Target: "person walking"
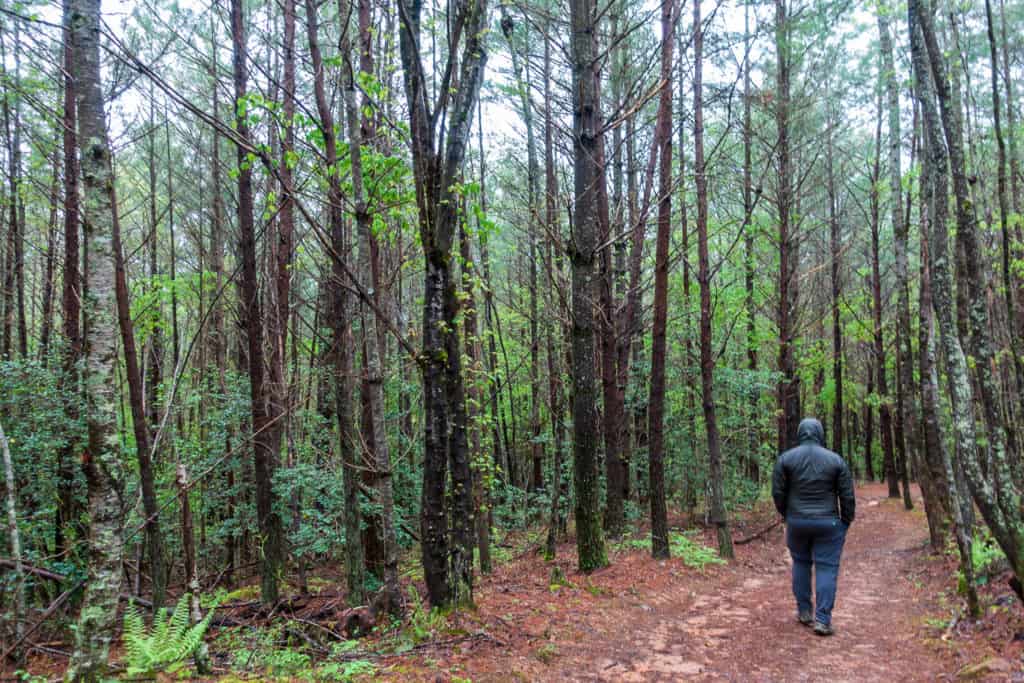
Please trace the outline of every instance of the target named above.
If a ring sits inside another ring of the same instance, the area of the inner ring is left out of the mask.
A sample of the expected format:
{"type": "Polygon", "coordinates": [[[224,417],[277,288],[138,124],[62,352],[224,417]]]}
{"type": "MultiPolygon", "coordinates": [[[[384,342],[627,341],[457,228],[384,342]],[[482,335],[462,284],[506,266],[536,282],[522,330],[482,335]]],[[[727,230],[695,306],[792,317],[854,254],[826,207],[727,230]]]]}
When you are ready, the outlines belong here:
{"type": "Polygon", "coordinates": [[[785,520],[787,545],[792,557],[792,589],[797,605],[797,618],[800,623],[812,627],[817,635],[830,637],[834,632],[830,618],[834,607],[841,554],[848,530],[855,517],[855,499],[853,479],[850,469],[842,457],[824,447],[824,428],[816,418],[804,418],[798,426],[798,445],[780,455],[773,470],[772,494],[775,507],[785,520]],[[815,602],[811,603],[811,580],[812,566],[815,572],[815,602]]]}

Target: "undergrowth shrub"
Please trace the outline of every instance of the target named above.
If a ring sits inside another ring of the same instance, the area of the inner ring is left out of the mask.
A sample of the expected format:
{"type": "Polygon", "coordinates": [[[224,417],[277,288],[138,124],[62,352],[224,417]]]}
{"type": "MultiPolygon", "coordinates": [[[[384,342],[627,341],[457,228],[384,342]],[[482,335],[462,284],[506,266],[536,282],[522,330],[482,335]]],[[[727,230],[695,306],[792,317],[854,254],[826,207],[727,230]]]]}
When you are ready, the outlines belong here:
{"type": "Polygon", "coordinates": [[[163,671],[174,672],[193,654],[200,645],[214,613],[214,608],[209,609],[204,619],[192,626],[190,618],[189,607],[190,595],[186,593],[180,597],[173,613],[168,615],[166,608],[158,610],[153,620],[152,628],[147,630],[143,617],[132,602],[125,608],[123,637],[127,659],[127,672],[129,676],[149,676],[163,671]]]}

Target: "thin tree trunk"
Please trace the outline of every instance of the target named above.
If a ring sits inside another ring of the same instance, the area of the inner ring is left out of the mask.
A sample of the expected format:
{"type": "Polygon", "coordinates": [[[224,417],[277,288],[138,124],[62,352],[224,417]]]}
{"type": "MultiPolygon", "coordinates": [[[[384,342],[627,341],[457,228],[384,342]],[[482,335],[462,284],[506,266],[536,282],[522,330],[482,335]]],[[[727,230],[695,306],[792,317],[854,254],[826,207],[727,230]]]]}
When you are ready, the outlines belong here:
{"type": "MultiPolygon", "coordinates": [[[[743,187],[744,221],[743,229],[744,241],[744,272],[746,327],[746,345],[748,368],[752,373],[758,370],[758,344],[756,330],[756,311],[754,295],[755,267],[754,240],[756,228],[751,219],[753,211],[752,148],[753,141],[751,72],[751,36],[749,18],[749,3],[744,3],[744,58],[743,73],[744,85],[743,134],[743,187]]],[[[748,456],[750,480],[757,482],[760,478],[758,456],[760,438],[759,429],[751,424],[750,452],[748,456]]],[[[751,392],[750,409],[752,418],[758,414],[759,392],[751,392]]]]}
{"type": "MultiPolygon", "coordinates": [[[[274,494],[272,484],[274,465],[273,429],[267,411],[267,387],[264,380],[263,331],[256,262],[256,243],[251,163],[244,148],[237,146],[238,180],[238,213],[239,257],[242,263],[241,273],[242,315],[247,343],[247,359],[250,384],[250,407],[254,452],[254,472],[257,524],[262,539],[261,586],[261,601],[268,606],[276,603],[279,596],[278,580],[283,570],[283,528],[280,517],[274,508],[274,494]]],[[[234,92],[236,103],[246,101],[248,75],[245,25],[241,0],[231,0],[231,16],[234,92]]],[[[249,127],[245,109],[239,105],[236,126],[239,137],[244,141],[249,141],[249,127]]]]}
{"type": "MultiPolygon", "coordinates": [[[[356,541],[360,536],[359,478],[356,457],[357,450],[351,414],[351,336],[348,321],[347,295],[344,286],[344,272],[340,260],[347,252],[344,236],[341,181],[337,172],[327,172],[328,190],[328,218],[333,254],[329,298],[332,340],[330,353],[333,368],[335,412],[338,420],[339,451],[343,467],[344,488],[346,577],[349,603],[356,605],[365,602],[365,571],[361,543],[356,541]]],[[[334,117],[326,94],[324,67],[319,42],[319,27],[315,0],[305,0],[307,20],[307,33],[314,80],[314,91],[321,133],[324,137],[325,157],[325,169],[335,169],[338,164],[334,117]]]]}
{"type": "Polygon", "coordinates": [[[891,219],[893,223],[897,296],[897,363],[900,370],[897,377],[897,400],[895,422],[895,444],[897,473],[903,481],[903,496],[905,508],[909,510],[913,507],[906,475],[908,461],[913,461],[916,450],[916,431],[913,421],[913,368],[911,340],[909,290],[907,267],[908,227],[904,219],[902,196],[902,178],[900,152],[901,138],[898,78],[895,68],[888,7],[880,6],[877,17],[879,28],[883,75],[886,91],[888,120],[888,167],[891,219]]]}
{"type": "MultiPolygon", "coordinates": [[[[712,336],[711,283],[712,274],[708,245],[708,194],[704,147],[703,98],[702,83],[704,34],[701,16],[701,0],[693,0],[694,44],[694,164],[697,201],[698,275],[700,290],[700,352],[702,403],[708,450],[711,522],[716,527],[720,557],[731,559],[735,555],[725,506],[721,447],[714,393],[714,371],[715,359],[712,336]]],[[[663,75],[671,73],[670,20],[663,9],[663,41],[669,45],[663,54],[663,75]]],[[[670,147],[663,147],[663,152],[670,160],[662,159],[662,197],[670,196],[668,176],[671,172],[670,159],[670,147]]],[[[664,105],[668,110],[670,95],[664,94],[664,105]]],[[[667,229],[669,208],[665,207],[664,221],[667,229]]]]}
{"type": "Polygon", "coordinates": [[[792,233],[793,191],[791,162],[789,109],[790,105],[790,74],[791,68],[789,19],[785,0],[775,0],[776,84],[776,101],[775,110],[778,160],[777,201],[779,228],[778,332],[779,336],[779,357],[778,366],[781,377],[778,386],[779,424],[777,449],[781,452],[795,445],[799,419],[799,377],[797,373],[794,347],[796,303],[798,299],[798,285],[796,274],[799,261],[799,247],[792,233]]]}
{"type": "Polygon", "coordinates": [[[551,108],[551,36],[546,30],[544,38],[544,103],[545,207],[545,222],[547,233],[545,245],[546,284],[548,313],[545,317],[546,352],[548,369],[550,410],[554,443],[554,455],[550,495],[550,508],[545,555],[549,561],[555,558],[558,531],[562,528],[561,501],[560,497],[564,457],[564,429],[562,372],[556,347],[556,331],[559,326],[552,318],[558,310],[556,294],[560,286],[558,275],[561,269],[553,254],[552,242],[561,237],[561,227],[557,206],[558,185],[555,170],[554,147],[554,125],[551,108]]]}
{"type": "MultiPolygon", "coordinates": [[[[381,355],[384,350],[381,346],[383,335],[378,318],[364,301],[360,307],[365,348],[365,377],[368,388],[372,438],[375,458],[372,464],[376,502],[380,507],[383,553],[383,581],[388,611],[396,617],[402,614],[402,597],[398,579],[398,553],[394,524],[392,475],[385,420],[385,406],[381,355]]],[[[341,51],[344,62],[343,79],[344,89],[343,93],[349,136],[349,147],[352,172],[352,192],[358,236],[358,269],[361,289],[366,292],[374,291],[372,257],[372,219],[363,187],[362,140],[356,104],[355,82],[348,31],[344,29],[342,36],[341,51]]],[[[348,11],[342,11],[340,16],[347,16],[348,11]]]]}
{"type": "Polygon", "coordinates": [[[52,177],[49,197],[50,213],[48,222],[43,285],[42,317],[39,344],[39,359],[44,368],[48,367],[50,359],[50,346],[52,334],[54,302],[54,275],[56,256],[56,240],[58,207],[60,202],[59,196],[60,182],[60,155],[55,151],[53,157],[52,177]]]}
{"type": "MultiPolygon", "coordinates": [[[[23,571],[21,546],[17,515],[17,491],[8,440],[1,424],[0,426],[0,456],[2,454],[5,479],[7,522],[10,554],[14,562],[14,610],[12,620],[14,627],[14,634],[15,642],[22,642],[24,635],[25,615],[25,576],[23,571]]],[[[17,656],[18,661],[22,659],[20,651],[17,656]]]]}
{"type": "MultiPolygon", "coordinates": [[[[1024,390],[1024,372],[1018,352],[1018,336],[1015,323],[1019,316],[1010,267],[1011,259],[1011,239],[1009,227],[1011,209],[1007,176],[1007,152],[1002,123],[999,81],[1000,66],[995,36],[994,21],[991,0],[985,0],[986,22],[991,64],[991,92],[993,107],[993,125],[997,148],[997,196],[1001,236],[1001,249],[1004,298],[1007,314],[1007,332],[1014,371],[1015,381],[1019,391],[1024,390]]],[[[1012,109],[1013,101],[1007,101],[1008,109],[1012,109]]],[[[1010,401],[1011,410],[1014,402],[1010,401]]]]}
{"type": "MultiPolygon", "coordinates": [[[[130,309],[129,295],[118,214],[114,213],[112,217],[112,246],[115,262],[115,294],[118,323],[120,329],[132,420],[145,520],[146,543],[153,594],[153,605],[158,608],[162,605],[166,584],[166,572],[163,565],[163,545],[159,519],[159,512],[151,454],[150,433],[144,406],[142,373],[139,364],[130,309]]],[[[111,203],[116,206],[116,199],[111,188],[111,203]]]]}
{"type": "Polygon", "coordinates": [[[880,158],[881,152],[882,98],[879,92],[877,111],[870,205],[871,254],[871,284],[873,324],[874,362],[877,375],[877,389],[880,400],[878,411],[881,443],[883,450],[883,466],[888,486],[888,495],[891,499],[900,497],[893,442],[892,420],[889,402],[886,367],[886,358],[882,327],[881,278],[879,261],[880,203],[878,185],[881,179],[880,158]]]}
{"type": "Polygon", "coordinates": [[[673,28],[675,4],[672,0],[664,0],[661,9],[661,87],[656,128],[656,149],[660,161],[659,174],[659,196],[655,261],[655,281],[651,356],[652,357],[649,408],[649,488],[651,519],[652,555],[657,558],[667,558],[670,552],[669,545],[664,477],[664,416],[669,247],[671,213],[672,135],[671,80],[673,28]]]}
{"type": "MultiPolygon", "coordinates": [[[[77,152],[77,134],[76,93],[72,74],[74,52],[72,41],[70,0],[63,0],[64,23],[63,36],[64,93],[62,122],[64,181],[63,231],[64,252],[62,302],[63,334],[66,345],[62,358],[61,387],[73,397],[65,406],[66,419],[71,425],[77,421],[80,413],[78,398],[80,388],[79,363],[83,350],[81,327],[81,289],[79,239],[79,170],[77,152]]],[[[66,444],[60,451],[58,458],[58,498],[55,525],[55,551],[61,556],[66,551],[67,531],[72,529],[78,537],[80,530],[75,492],[73,464],[79,445],[70,433],[66,444]]]]}
{"type": "MultiPolygon", "coordinates": [[[[832,443],[834,452],[843,453],[843,420],[844,416],[843,357],[842,329],[840,313],[840,301],[842,294],[842,284],[840,278],[842,258],[841,232],[835,183],[833,132],[835,121],[830,107],[828,120],[827,145],[827,189],[829,205],[831,268],[831,297],[833,365],[832,369],[834,390],[832,443]]],[[[848,457],[852,458],[853,453],[848,451],[848,457]]]]}
{"type": "MultiPolygon", "coordinates": [[[[182,552],[184,563],[184,582],[189,594],[189,607],[190,619],[193,624],[199,623],[203,618],[200,602],[200,586],[196,566],[196,553],[192,512],[189,496],[190,484],[187,470],[184,464],[178,462],[176,476],[180,514],[182,552]]],[[[193,654],[193,658],[198,674],[208,676],[211,672],[206,643],[202,642],[193,654]]]]}
{"type": "MultiPolygon", "coordinates": [[[[864,445],[865,477],[868,481],[876,481],[873,459],[873,439],[874,431],[873,424],[874,410],[870,402],[865,402],[864,409],[865,413],[864,424],[864,431],[865,441],[864,445]]],[[[874,391],[874,374],[873,365],[869,357],[867,364],[867,375],[866,392],[869,397],[874,391]]]]}

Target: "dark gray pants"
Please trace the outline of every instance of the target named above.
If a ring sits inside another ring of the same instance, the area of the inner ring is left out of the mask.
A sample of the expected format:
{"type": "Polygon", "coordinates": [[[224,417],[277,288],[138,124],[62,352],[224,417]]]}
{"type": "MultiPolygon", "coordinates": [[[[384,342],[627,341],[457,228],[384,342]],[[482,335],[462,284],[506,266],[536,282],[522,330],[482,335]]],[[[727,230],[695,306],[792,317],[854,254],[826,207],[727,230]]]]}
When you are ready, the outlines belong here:
{"type": "Polygon", "coordinates": [[[831,624],[831,613],[834,606],[841,554],[848,528],[847,524],[836,518],[805,518],[789,517],[787,521],[787,544],[793,560],[792,579],[792,590],[800,612],[809,612],[815,608],[815,620],[827,625],[831,624]],[[816,596],[813,605],[811,601],[811,579],[812,567],[814,568],[816,596]]]}

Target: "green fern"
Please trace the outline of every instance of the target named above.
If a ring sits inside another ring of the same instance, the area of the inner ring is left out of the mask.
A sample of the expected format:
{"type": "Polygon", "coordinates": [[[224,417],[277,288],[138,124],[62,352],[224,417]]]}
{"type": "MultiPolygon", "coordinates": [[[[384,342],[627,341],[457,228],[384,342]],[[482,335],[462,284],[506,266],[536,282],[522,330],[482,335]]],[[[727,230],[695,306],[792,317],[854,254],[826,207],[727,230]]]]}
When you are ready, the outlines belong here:
{"type": "Polygon", "coordinates": [[[162,671],[173,671],[189,658],[202,643],[204,634],[210,624],[216,605],[210,608],[203,620],[194,625],[190,625],[189,602],[191,596],[186,593],[180,597],[173,613],[169,616],[166,609],[160,609],[154,617],[152,629],[148,633],[143,618],[134,604],[129,603],[125,609],[123,638],[127,657],[127,672],[129,676],[147,675],[162,671]]]}

